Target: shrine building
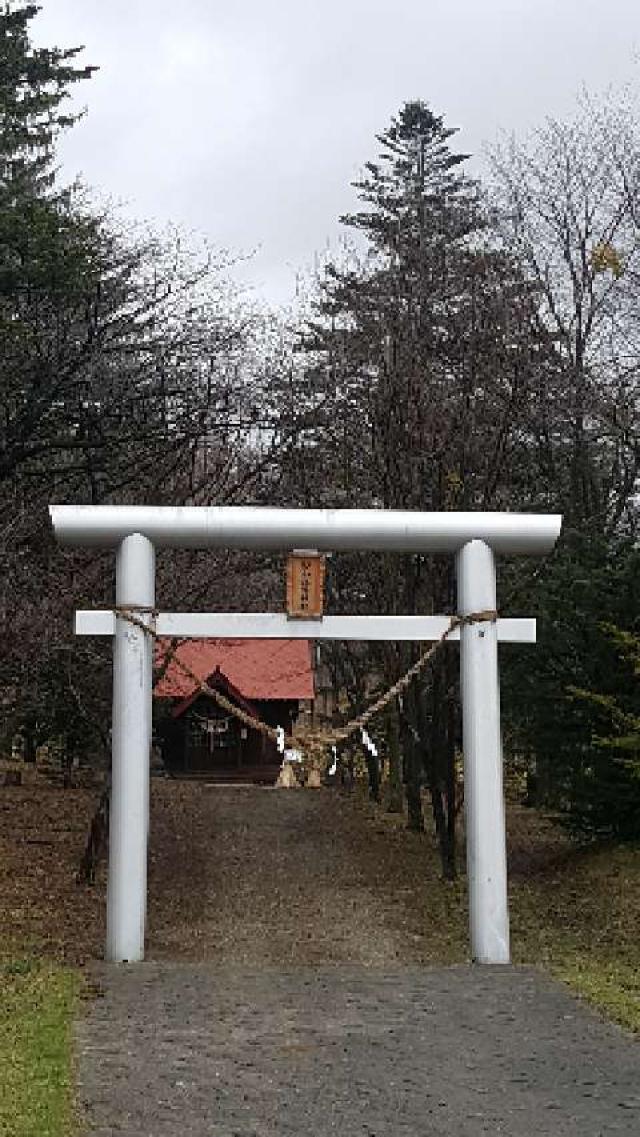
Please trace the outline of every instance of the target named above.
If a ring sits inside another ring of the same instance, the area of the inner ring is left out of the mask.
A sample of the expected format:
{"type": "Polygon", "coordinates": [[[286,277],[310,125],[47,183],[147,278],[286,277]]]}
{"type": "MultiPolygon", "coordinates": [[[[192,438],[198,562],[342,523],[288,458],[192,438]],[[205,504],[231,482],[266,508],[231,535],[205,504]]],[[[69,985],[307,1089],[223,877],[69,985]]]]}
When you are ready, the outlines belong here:
{"type": "Polygon", "coordinates": [[[273,739],[250,727],[222,708],[179,667],[181,661],[201,680],[222,693],[240,709],[271,727],[281,727],[289,735],[303,706],[314,699],[314,678],[311,643],[305,639],[280,640],[244,639],[192,639],[181,642],[173,653],[169,641],[159,641],[155,659],[155,734],[166,772],[173,777],[197,777],[218,782],[250,782],[272,785],[278,776],[282,758],[273,739]]]}

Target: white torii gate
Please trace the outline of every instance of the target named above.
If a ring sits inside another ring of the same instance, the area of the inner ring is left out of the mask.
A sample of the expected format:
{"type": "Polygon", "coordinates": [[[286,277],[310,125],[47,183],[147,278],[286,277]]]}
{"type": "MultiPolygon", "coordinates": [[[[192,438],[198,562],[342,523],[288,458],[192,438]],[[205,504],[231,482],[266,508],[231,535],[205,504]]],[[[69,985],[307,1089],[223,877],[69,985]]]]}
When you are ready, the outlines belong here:
{"type": "MultiPolygon", "coordinates": [[[[496,610],[495,554],[520,555],[549,553],[562,529],[560,515],[461,512],[437,513],[372,510],[308,510],[241,507],[51,506],[50,515],[56,538],[65,546],[116,547],[116,604],[163,636],[191,637],[282,638],[425,641],[438,639],[450,623],[448,616],[329,616],[320,621],[288,620],[284,614],[156,613],[155,608],[155,547],[221,548],[284,550],[312,547],[321,551],[363,550],[412,553],[450,553],[456,556],[459,615],[496,610]]],[[[460,640],[468,886],[471,950],[475,962],[505,964],[510,960],[497,641],[535,642],[535,620],[500,619],[475,622],[455,630],[449,638],[460,640]]],[[[152,721],[152,636],[113,611],[76,613],[76,634],[114,635],[112,774],[109,847],[106,958],[111,961],[141,961],[144,957],[149,817],[149,767],[152,721]]]]}

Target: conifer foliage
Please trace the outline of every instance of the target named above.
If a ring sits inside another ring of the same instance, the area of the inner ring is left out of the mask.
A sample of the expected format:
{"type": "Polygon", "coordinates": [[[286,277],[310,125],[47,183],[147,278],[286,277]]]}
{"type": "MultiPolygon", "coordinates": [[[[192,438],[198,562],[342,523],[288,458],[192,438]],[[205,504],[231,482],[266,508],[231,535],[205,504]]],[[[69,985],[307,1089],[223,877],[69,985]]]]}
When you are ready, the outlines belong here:
{"type": "Polygon", "coordinates": [[[28,190],[35,194],[53,185],[55,174],[53,166],[55,143],[60,132],[72,126],[81,115],[65,110],[65,105],[75,84],[91,77],[96,68],[92,66],[75,66],[74,62],[83,49],[35,48],[31,42],[29,25],[40,9],[38,5],[6,3],[0,11],[0,159],[2,163],[2,187],[6,192],[23,193],[28,190]]]}
{"type": "MultiPolygon", "coordinates": [[[[501,168],[504,183],[492,195],[464,174],[464,156],[453,149],[453,131],[422,102],[407,103],[377,139],[379,151],[354,186],[362,207],[342,219],[361,240],[327,265],[305,333],[306,365],[299,367],[299,407],[317,400],[314,427],[298,430],[289,456],[291,496],[302,504],[356,504],[405,509],[503,509],[562,512],[566,531],[554,556],[541,565],[502,565],[501,597],[506,611],[539,616],[539,644],[534,654],[521,647],[502,651],[508,762],[529,767],[529,792],[538,803],[561,813],[575,832],[637,834],[637,811],[625,808],[637,786],[632,769],[599,743],[594,701],[576,698],[575,687],[608,699],[629,672],[601,630],[604,622],[632,635],[638,611],[629,551],[637,537],[637,412],[637,356],[618,345],[635,343],[636,239],[638,208],[638,146],[628,129],[614,136],[600,115],[563,128],[556,126],[536,139],[535,161],[523,154],[501,168]],[[629,249],[606,280],[589,254],[615,222],[617,243],[629,249]],[[589,189],[596,172],[602,183],[597,201],[589,189]]],[[[410,822],[421,828],[420,784],[429,787],[445,872],[453,872],[454,830],[460,802],[457,661],[450,651],[425,684],[397,708],[410,822]]],[[[347,611],[454,611],[455,589],[451,563],[431,558],[353,558],[331,565],[332,603],[347,611]]],[[[374,657],[381,682],[392,682],[408,661],[401,650],[334,651],[331,662],[337,682],[360,705],[374,657]]],[[[392,762],[398,749],[396,724],[385,727],[392,762]]],[[[627,693],[627,714],[637,702],[637,686],[627,693]]]]}

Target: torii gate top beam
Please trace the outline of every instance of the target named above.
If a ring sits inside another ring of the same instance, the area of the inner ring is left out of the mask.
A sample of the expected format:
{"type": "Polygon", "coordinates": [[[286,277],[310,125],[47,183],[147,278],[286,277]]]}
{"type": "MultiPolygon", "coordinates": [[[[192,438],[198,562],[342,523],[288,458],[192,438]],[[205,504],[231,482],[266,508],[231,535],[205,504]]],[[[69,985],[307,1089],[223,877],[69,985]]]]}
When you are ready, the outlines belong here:
{"type": "Polygon", "coordinates": [[[57,540],[64,545],[114,547],[134,532],[144,535],[157,547],[209,548],[218,547],[270,550],[313,548],[322,551],[365,550],[424,553],[454,553],[471,540],[482,540],[498,554],[545,554],[552,549],[561,531],[561,515],[484,512],[455,512],[439,513],[360,509],[284,509],[264,507],[184,507],[109,505],[94,506],[52,505],[49,512],[57,540]]]}

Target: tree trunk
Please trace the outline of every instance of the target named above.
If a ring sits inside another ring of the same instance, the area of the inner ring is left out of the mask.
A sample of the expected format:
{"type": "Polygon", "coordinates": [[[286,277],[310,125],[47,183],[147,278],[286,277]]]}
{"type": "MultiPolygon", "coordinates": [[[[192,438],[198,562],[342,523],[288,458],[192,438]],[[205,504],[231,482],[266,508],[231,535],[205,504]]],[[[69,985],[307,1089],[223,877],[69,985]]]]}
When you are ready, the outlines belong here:
{"type": "Polygon", "coordinates": [[[409,830],[416,832],[424,832],[424,820],[421,793],[421,764],[418,746],[418,739],[414,736],[415,726],[415,697],[410,690],[407,694],[405,713],[403,721],[404,728],[403,732],[404,774],[405,790],[408,814],[407,823],[409,830]]]}
{"type": "Polygon", "coordinates": [[[100,861],[108,846],[111,781],[110,774],[101,794],[91,821],[84,851],[80,863],[76,879],[78,883],[95,884],[96,871],[100,861]]]}
{"type": "Polygon", "coordinates": [[[443,878],[451,880],[456,877],[455,844],[456,804],[455,799],[455,710],[449,692],[449,658],[445,656],[434,664],[430,687],[417,699],[419,730],[421,736],[430,739],[428,759],[425,764],[428,784],[431,796],[433,817],[440,854],[443,878]]]}
{"type": "Polygon", "coordinates": [[[416,757],[416,744],[412,741],[409,745],[410,758],[407,763],[406,795],[408,815],[407,826],[411,832],[424,832],[424,819],[422,805],[420,780],[418,775],[416,757]]]}
{"type": "Polygon", "coordinates": [[[24,741],[23,748],[24,763],[36,763],[36,750],[37,750],[35,738],[33,731],[28,727],[24,729],[23,736],[24,741]]]}
{"type": "Polygon", "coordinates": [[[353,790],[355,782],[354,769],[354,762],[353,755],[350,749],[346,747],[338,750],[337,772],[339,786],[344,790],[349,792],[353,790]]]}
{"type": "Polygon", "coordinates": [[[396,706],[390,706],[387,711],[386,722],[386,741],[389,760],[388,791],[386,806],[388,813],[401,813],[403,806],[401,757],[398,718],[396,706]]]}
{"type": "Polygon", "coordinates": [[[369,799],[380,804],[380,770],[378,757],[375,756],[365,747],[365,759],[367,768],[369,789],[369,799]]]}

